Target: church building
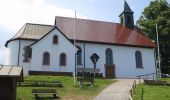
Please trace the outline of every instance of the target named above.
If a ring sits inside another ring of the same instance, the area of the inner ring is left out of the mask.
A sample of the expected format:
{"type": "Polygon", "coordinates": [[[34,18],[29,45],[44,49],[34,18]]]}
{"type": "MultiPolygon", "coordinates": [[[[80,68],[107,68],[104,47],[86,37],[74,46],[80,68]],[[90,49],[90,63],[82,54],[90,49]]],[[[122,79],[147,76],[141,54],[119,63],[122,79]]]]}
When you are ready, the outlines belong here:
{"type": "Polygon", "coordinates": [[[17,34],[7,41],[5,45],[7,49],[7,53],[6,62],[7,65],[13,65],[22,66],[24,71],[24,75],[26,76],[33,72],[42,73],[46,74],[55,73],[69,75],[69,74],[73,75],[76,68],[94,68],[94,65],[90,57],[95,54],[98,58],[98,60],[96,63],[96,68],[101,70],[98,72],[104,76],[102,77],[125,78],[134,78],[138,75],[154,73],[156,72],[155,55],[155,49],[156,45],[146,36],[142,32],[135,30],[133,12],[125,0],[122,13],[119,15],[120,19],[120,23],[108,22],[84,19],[65,17],[60,17],[56,15],[54,25],[46,25],[40,24],[26,23],[17,33],[17,34]]]}

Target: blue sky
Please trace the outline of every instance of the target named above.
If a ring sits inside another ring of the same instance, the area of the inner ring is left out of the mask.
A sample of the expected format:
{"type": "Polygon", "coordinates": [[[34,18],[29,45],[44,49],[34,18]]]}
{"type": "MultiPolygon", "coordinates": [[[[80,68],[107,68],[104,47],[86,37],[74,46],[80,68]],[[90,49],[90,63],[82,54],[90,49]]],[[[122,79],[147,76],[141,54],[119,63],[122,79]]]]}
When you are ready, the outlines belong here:
{"type": "MultiPolygon", "coordinates": [[[[0,0],[1,1],[0,6],[0,13],[1,11],[0,20],[0,64],[5,64],[5,59],[6,49],[4,46],[5,42],[13,36],[14,36],[19,29],[26,23],[31,23],[50,24],[54,24],[54,17],[57,16],[65,16],[74,17],[74,12],[76,9],[77,15],[77,17],[82,18],[104,21],[115,22],[119,23],[119,14],[121,13],[124,0],[0,0]]],[[[134,14],[135,24],[141,13],[146,6],[148,6],[151,0],[126,0],[133,11],[134,11],[134,14]]],[[[169,2],[170,4],[170,0],[166,0],[169,2]]]]}

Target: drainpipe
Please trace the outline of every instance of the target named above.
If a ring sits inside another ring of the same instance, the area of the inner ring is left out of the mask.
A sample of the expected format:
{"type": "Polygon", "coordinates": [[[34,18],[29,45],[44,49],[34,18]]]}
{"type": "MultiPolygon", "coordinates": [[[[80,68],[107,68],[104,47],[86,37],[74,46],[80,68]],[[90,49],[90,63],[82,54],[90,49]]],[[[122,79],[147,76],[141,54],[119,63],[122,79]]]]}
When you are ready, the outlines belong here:
{"type": "Polygon", "coordinates": [[[85,67],[85,42],[84,44],[84,69],[85,67]]]}
{"type": "Polygon", "coordinates": [[[20,44],[21,44],[19,39],[19,46],[18,50],[19,48],[18,53],[18,59],[17,66],[19,66],[20,58],[20,44]]]}

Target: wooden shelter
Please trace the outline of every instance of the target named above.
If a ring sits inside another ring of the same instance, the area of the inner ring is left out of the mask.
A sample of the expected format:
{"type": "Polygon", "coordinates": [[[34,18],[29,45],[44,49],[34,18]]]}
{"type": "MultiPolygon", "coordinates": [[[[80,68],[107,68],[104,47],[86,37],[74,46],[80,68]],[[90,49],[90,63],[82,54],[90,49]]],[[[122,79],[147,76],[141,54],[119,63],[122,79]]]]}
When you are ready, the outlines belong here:
{"type": "Polygon", "coordinates": [[[0,100],[16,100],[16,91],[17,81],[23,81],[23,68],[18,66],[14,66],[0,65],[0,100]]]}

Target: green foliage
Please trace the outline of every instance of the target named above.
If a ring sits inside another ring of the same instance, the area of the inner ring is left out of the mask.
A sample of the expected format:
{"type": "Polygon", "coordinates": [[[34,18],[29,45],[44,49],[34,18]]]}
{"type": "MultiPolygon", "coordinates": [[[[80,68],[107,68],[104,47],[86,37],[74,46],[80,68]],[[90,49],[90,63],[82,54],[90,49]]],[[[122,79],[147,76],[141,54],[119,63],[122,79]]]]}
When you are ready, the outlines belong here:
{"type": "Polygon", "coordinates": [[[156,41],[156,23],[158,24],[158,28],[159,38],[160,46],[161,62],[161,66],[163,66],[162,71],[166,73],[167,68],[164,66],[170,66],[170,6],[166,0],[153,0],[155,1],[151,1],[149,6],[145,8],[141,16],[137,22],[137,25],[139,29],[140,29],[148,36],[153,40],[156,41]]]}
{"type": "MultiPolygon", "coordinates": [[[[33,89],[40,88],[56,88],[57,92],[58,95],[61,100],[87,100],[91,99],[99,93],[110,84],[114,82],[112,79],[107,79],[99,78],[95,79],[94,85],[93,87],[89,86],[82,86],[82,88],[81,89],[77,82],[77,85],[75,86],[73,86],[73,77],[61,76],[30,76],[23,78],[26,80],[34,80],[51,81],[57,81],[57,80],[62,82],[63,83],[63,87],[62,88],[60,87],[17,87],[17,100],[33,100],[35,99],[34,95],[31,94],[31,90],[33,89]]],[[[50,96],[42,96],[48,99],[44,99],[47,100],[53,100],[49,97],[53,97],[49,95],[50,96]]]]}
{"type": "Polygon", "coordinates": [[[135,95],[133,98],[135,100],[141,100],[142,89],[143,87],[144,92],[143,99],[146,100],[169,100],[170,96],[169,92],[170,94],[170,86],[159,86],[149,85],[141,84],[136,86],[138,87],[135,89],[136,94],[135,95]]]}

